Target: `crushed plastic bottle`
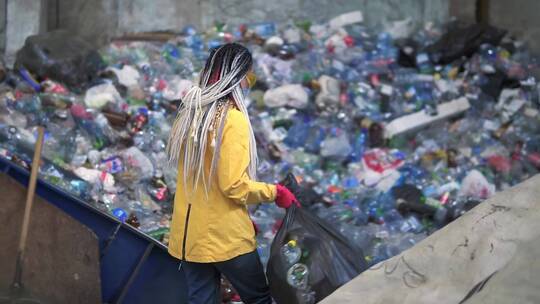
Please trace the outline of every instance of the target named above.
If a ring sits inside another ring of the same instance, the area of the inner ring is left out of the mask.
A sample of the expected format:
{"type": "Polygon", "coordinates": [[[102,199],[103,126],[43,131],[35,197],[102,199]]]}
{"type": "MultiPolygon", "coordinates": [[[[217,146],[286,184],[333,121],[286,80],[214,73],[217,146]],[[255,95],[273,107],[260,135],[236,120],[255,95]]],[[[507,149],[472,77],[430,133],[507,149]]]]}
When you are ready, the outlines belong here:
{"type": "Polygon", "coordinates": [[[299,289],[306,289],[308,285],[309,273],[308,267],[304,264],[300,263],[295,263],[297,264],[292,265],[287,272],[287,282],[292,286],[299,289]]]}

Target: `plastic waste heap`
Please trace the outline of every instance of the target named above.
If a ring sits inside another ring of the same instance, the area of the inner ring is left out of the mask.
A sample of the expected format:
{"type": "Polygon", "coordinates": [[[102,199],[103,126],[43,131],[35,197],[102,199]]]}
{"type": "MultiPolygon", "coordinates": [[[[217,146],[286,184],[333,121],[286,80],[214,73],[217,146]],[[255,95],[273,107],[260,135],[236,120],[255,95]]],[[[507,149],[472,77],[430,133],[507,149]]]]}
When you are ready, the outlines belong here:
{"type": "MultiPolygon", "coordinates": [[[[167,244],[176,180],[176,168],[169,167],[164,150],[172,120],[183,96],[196,78],[210,48],[233,40],[250,47],[254,57],[254,70],[259,79],[249,95],[249,110],[259,148],[259,179],[269,182],[281,181],[290,171],[297,176],[302,188],[299,198],[303,206],[336,227],[350,243],[362,248],[365,256],[359,256],[371,265],[397,254],[413,245],[495,193],[522,181],[540,171],[540,86],[533,74],[538,62],[526,49],[526,44],[511,39],[498,29],[476,25],[465,29],[457,24],[426,25],[415,32],[403,30],[402,25],[380,29],[369,28],[362,23],[361,13],[353,12],[321,24],[300,21],[277,25],[271,22],[236,26],[220,24],[203,31],[189,26],[168,42],[116,41],[100,50],[100,69],[79,83],[64,73],[53,73],[58,65],[65,72],[75,60],[59,62],[52,68],[45,52],[30,60],[28,51],[21,51],[15,69],[7,71],[0,86],[0,155],[29,168],[37,124],[47,126],[40,177],[167,244]]],[[[262,204],[250,210],[257,229],[258,250],[265,266],[270,253],[270,245],[285,213],[271,204],[262,204]]],[[[306,303],[310,303],[309,270],[301,261],[302,250],[292,238],[281,251],[291,265],[288,271],[289,284],[302,287],[306,292],[306,303]]],[[[30,39],[26,42],[38,46],[58,43],[58,35],[50,39],[30,39]]]]}

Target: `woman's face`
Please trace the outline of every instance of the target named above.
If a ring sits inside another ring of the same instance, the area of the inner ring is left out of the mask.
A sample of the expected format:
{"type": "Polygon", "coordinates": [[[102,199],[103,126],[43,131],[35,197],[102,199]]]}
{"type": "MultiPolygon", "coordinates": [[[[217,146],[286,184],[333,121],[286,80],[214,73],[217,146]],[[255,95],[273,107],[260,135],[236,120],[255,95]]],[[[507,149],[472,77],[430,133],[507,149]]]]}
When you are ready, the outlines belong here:
{"type": "Polygon", "coordinates": [[[248,78],[251,76],[249,75],[254,73],[253,72],[251,68],[250,68],[248,72],[246,73],[246,77],[243,78],[240,84],[242,89],[245,90],[247,90],[251,88],[248,78]]]}
{"type": "Polygon", "coordinates": [[[246,75],[240,84],[242,89],[245,90],[247,90],[252,89],[256,82],[256,76],[251,68],[246,74],[246,75]]]}
{"type": "Polygon", "coordinates": [[[249,89],[249,84],[247,80],[247,77],[244,77],[241,82],[240,85],[243,90],[249,89]]]}

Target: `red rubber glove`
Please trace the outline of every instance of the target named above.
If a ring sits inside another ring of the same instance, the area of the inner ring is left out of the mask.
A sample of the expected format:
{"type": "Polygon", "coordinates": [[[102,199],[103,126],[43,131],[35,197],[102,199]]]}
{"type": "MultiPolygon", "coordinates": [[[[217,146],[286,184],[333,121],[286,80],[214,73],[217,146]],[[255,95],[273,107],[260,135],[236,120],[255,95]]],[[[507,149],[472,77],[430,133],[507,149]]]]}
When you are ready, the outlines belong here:
{"type": "Polygon", "coordinates": [[[278,184],[276,186],[276,197],[275,202],[279,207],[287,209],[288,208],[294,203],[298,207],[300,207],[300,204],[297,200],[295,196],[289,189],[282,185],[278,184]]]}

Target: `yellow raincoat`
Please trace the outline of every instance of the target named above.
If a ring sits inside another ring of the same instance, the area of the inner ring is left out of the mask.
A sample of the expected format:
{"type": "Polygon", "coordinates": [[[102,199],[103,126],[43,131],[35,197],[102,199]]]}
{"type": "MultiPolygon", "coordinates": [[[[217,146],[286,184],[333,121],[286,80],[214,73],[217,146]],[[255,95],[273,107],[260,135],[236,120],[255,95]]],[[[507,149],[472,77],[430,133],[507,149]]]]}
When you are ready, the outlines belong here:
{"type": "MultiPolygon", "coordinates": [[[[177,185],[168,251],[172,256],[185,261],[205,263],[225,261],[256,250],[256,244],[254,228],[248,214],[247,205],[275,200],[276,190],[274,185],[254,181],[249,178],[247,171],[250,159],[249,154],[249,138],[248,119],[238,110],[231,107],[228,111],[223,131],[219,161],[211,186],[208,190],[208,200],[206,197],[204,187],[200,184],[192,197],[186,198],[182,173],[183,165],[180,160],[177,185]]],[[[208,176],[212,159],[213,149],[209,147],[205,157],[205,172],[208,176]]]]}

